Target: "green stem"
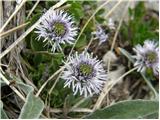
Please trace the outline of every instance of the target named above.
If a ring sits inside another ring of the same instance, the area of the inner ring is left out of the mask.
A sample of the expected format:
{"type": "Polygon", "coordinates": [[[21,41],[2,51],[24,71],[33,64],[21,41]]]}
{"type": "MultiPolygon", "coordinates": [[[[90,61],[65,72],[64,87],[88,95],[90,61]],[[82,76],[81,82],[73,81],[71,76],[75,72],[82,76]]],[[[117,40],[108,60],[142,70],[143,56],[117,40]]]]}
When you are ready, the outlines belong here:
{"type": "Polygon", "coordinates": [[[156,99],[158,99],[158,95],[159,96],[157,92],[150,82],[147,78],[142,72],[141,74],[147,84],[154,94],[156,99]]]}

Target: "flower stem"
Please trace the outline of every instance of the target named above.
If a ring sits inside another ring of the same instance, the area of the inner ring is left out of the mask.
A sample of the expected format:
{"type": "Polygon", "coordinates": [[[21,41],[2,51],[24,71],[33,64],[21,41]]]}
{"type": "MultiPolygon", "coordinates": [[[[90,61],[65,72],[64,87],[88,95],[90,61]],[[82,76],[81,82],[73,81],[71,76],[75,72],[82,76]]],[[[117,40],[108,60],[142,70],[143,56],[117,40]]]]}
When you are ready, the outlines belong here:
{"type": "Polygon", "coordinates": [[[145,73],[141,73],[142,76],[147,84],[154,94],[156,99],[160,98],[157,96],[159,96],[157,92],[153,86],[144,74],[145,73]]]}

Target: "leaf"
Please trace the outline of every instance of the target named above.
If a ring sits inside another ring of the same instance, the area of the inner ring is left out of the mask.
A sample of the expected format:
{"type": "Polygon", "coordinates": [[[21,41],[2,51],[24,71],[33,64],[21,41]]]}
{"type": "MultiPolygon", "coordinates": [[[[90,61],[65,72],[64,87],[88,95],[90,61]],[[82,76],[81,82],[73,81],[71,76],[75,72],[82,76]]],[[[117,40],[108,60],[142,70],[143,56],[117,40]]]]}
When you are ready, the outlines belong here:
{"type": "Polygon", "coordinates": [[[68,12],[73,15],[75,20],[78,22],[80,21],[80,19],[84,17],[84,13],[83,8],[81,4],[81,1],[68,1],[71,5],[69,9],[68,8],[69,11],[68,12]]]}
{"type": "Polygon", "coordinates": [[[134,60],[131,54],[124,49],[123,48],[119,48],[120,52],[124,55],[133,63],[134,63],[134,60]]]}
{"type": "Polygon", "coordinates": [[[97,16],[95,17],[97,22],[102,24],[106,19],[102,18],[104,17],[97,16]]]}
{"type": "Polygon", "coordinates": [[[46,8],[48,9],[53,6],[56,2],[57,1],[46,1],[45,4],[46,8]]]}
{"type": "Polygon", "coordinates": [[[33,58],[34,64],[36,65],[40,65],[38,64],[42,63],[42,54],[36,54],[33,58]]]}
{"type": "Polygon", "coordinates": [[[21,79],[13,75],[13,79],[17,81],[16,82],[17,87],[18,87],[27,95],[34,90],[32,86],[30,85],[26,85],[28,84],[23,83],[21,79]]]}
{"type": "Polygon", "coordinates": [[[130,119],[143,118],[147,116],[150,117],[152,117],[153,112],[158,112],[158,101],[142,100],[133,100],[129,101],[126,101],[120,102],[105,108],[100,110],[98,110],[87,116],[84,118],[94,119],[92,118],[97,119],[130,119]],[[148,116],[149,115],[151,116],[148,116]]]}
{"type": "Polygon", "coordinates": [[[3,103],[4,102],[0,101],[0,114],[1,112],[0,117],[2,119],[8,119],[8,117],[3,109],[3,103]]]}
{"type": "Polygon", "coordinates": [[[20,114],[19,119],[37,119],[40,117],[42,110],[43,112],[44,104],[40,98],[34,96],[33,93],[34,92],[30,92],[27,97],[26,101],[22,109],[20,114]]]}
{"type": "Polygon", "coordinates": [[[33,87],[29,85],[25,84],[21,82],[17,83],[16,83],[18,87],[19,87],[27,94],[28,94],[33,91],[33,87]]]}
{"type": "Polygon", "coordinates": [[[39,18],[40,20],[40,16],[41,18],[42,13],[38,13],[36,14],[32,17],[30,22],[30,26],[34,24],[39,18]]]}
{"type": "Polygon", "coordinates": [[[31,48],[35,51],[40,51],[44,50],[44,46],[43,48],[44,45],[43,41],[39,40],[39,42],[36,38],[36,34],[32,34],[31,38],[31,42],[30,45],[31,43],[31,48]]]}
{"type": "Polygon", "coordinates": [[[103,8],[101,8],[96,14],[96,15],[100,15],[105,13],[105,9],[103,8]]]}
{"type": "Polygon", "coordinates": [[[87,44],[86,35],[84,34],[82,34],[78,41],[76,45],[76,48],[80,48],[85,46],[87,44]]]}

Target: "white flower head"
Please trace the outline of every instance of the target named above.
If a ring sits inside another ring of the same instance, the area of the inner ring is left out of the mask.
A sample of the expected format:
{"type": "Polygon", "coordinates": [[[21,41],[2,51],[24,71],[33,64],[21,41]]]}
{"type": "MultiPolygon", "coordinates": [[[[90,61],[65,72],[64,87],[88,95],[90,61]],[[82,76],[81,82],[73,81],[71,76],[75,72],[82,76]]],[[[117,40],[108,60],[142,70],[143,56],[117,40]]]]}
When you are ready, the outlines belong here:
{"type": "Polygon", "coordinates": [[[138,44],[133,50],[136,52],[136,56],[133,57],[137,60],[136,61],[134,65],[135,66],[139,67],[138,68],[137,72],[138,71],[144,72],[146,69],[147,68],[151,68],[156,76],[157,75],[159,74],[159,50],[158,43],[157,43],[153,41],[147,40],[143,43],[145,44],[142,46],[138,44]]]}
{"type": "Polygon", "coordinates": [[[73,44],[74,40],[75,42],[75,37],[77,34],[77,27],[75,27],[75,25],[74,21],[73,21],[71,16],[67,13],[61,10],[48,10],[40,19],[40,24],[36,27],[37,31],[35,31],[38,35],[39,33],[38,39],[39,41],[42,37],[44,39],[43,42],[46,42],[46,40],[48,45],[49,43],[52,47],[51,51],[55,52],[55,50],[62,50],[61,45],[62,44],[67,44],[65,43],[73,44]]]}
{"type": "Polygon", "coordinates": [[[96,31],[91,33],[96,36],[95,37],[94,39],[98,39],[99,40],[99,44],[100,46],[103,42],[107,41],[108,37],[109,37],[108,34],[106,34],[102,27],[99,25],[97,25],[96,31]]]}
{"type": "Polygon", "coordinates": [[[79,92],[81,96],[83,94],[86,98],[89,94],[91,96],[96,93],[97,94],[100,92],[107,77],[105,70],[103,68],[101,61],[97,60],[97,57],[93,58],[93,54],[86,53],[88,52],[86,51],[85,51],[78,55],[77,51],[73,56],[71,56],[69,57],[69,61],[70,62],[66,63],[66,67],[61,78],[65,80],[65,86],[63,87],[67,87],[72,88],[72,90],[74,93],[74,95],[78,93],[79,92]]]}

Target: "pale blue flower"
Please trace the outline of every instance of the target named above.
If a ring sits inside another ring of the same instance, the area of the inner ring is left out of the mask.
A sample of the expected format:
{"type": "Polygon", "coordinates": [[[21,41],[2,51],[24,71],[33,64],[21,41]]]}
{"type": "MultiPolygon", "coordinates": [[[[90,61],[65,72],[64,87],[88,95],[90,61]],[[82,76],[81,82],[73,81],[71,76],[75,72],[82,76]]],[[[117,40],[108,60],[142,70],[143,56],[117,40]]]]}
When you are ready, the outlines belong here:
{"type": "Polygon", "coordinates": [[[77,34],[77,27],[75,27],[75,23],[70,15],[67,13],[61,10],[50,10],[44,14],[40,19],[40,24],[36,27],[37,31],[34,31],[39,34],[38,39],[39,41],[42,37],[44,39],[43,42],[46,42],[47,40],[47,44],[51,45],[52,47],[51,51],[55,52],[55,50],[62,50],[61,45],[62,44],[67,44],[65,43],[73,44],[75,40],[75,38],[77,34]]]}
{"type": "Polygon", "coordinates": [[[95,35],[94,39],[98,39],[99,40],[99,44],[100,46],[103,42],[107,41],[108,37],[109,37],[108,34],[105,33],[105,32],[100,25],[97,25],[96,31],[92,32],[93,35],[95,35]]]}
{"type": "Polygon", "coordinates": [[[65,86],[63,87],[68,87],[73,89],[74,95],[78,93],[79,92],[81,96],[82,94],[86,97],[89,95],[98,94],[101,90],[105,81],[107,78],[107,76],[105,71],[103,68],[101,61],[98,60],[97,57],[93,57],[93,54],[90,54],[85,51],[78,55],[77,51],[73,56],[71,56],[69,57],[69,61],[68,63],[64,63],[66,64],[66,68],[63,73],[62,78],[63,79],[65,80],[65,86]]]}
{"type": "Polygon", "coordinates": [[[133,50],[137,53],[136,54],[134,57],[136,60],[136,61],[134,65],[134,66],[138,66],[138,71],[144,72],[146,69],[147,68],[151,68],[156,76],[157,75],[159,74],[159,50],[158,43],[154,41],[147,40],[143,43],[145,44],[142,46],[138,44],[133,50]]]}

